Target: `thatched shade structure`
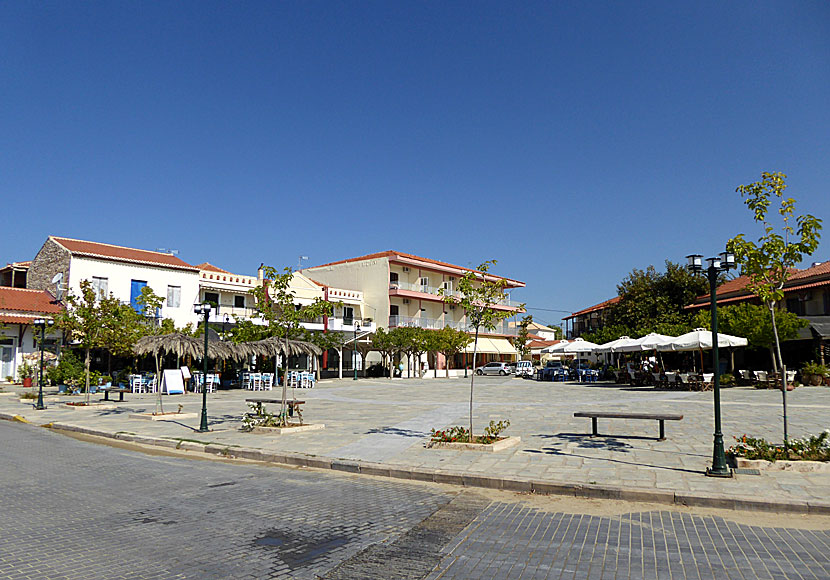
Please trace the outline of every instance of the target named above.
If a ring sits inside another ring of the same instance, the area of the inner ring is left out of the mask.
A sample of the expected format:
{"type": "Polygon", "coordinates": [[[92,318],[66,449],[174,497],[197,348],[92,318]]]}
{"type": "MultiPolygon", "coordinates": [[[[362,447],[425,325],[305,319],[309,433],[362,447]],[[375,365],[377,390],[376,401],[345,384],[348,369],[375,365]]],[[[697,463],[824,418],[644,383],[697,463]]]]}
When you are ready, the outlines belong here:
{"type": "MultiPolygon", "coordinates": [[[[152,335],[141,337],[136,343],[133,350],[137,355],[145,355],[174,354],[181,358],[188,356],[201,359],[204,354],[204,337],[194,337],[179,333],[152,335]]],[[[208,344],[208,357],[219,359],[234,359],[244,357],[246,353],[228,343],[213,341],[208,344]]]]}

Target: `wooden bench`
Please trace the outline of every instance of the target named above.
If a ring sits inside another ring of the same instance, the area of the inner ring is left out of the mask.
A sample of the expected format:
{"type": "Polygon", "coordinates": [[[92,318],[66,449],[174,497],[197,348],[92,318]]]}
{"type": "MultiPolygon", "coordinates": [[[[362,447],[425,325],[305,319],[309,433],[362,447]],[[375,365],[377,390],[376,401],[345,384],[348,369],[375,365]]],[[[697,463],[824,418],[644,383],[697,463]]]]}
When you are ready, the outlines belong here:
{"type": "MultiPolygon", "coordinates": [[[[262,405],[266,403],[273,404],[282,404],[282,398],[248,398],[245,402],[256,404],[257,413],[262,414],[262,405]]],[[[285,402],[288,408],[288,416],[293,417],[295,409],[299,418],[302,422],[302,406],[306,401],[293,399],[295,400],[290,399],[285,402]]]]}
{"type": "Polygon", "coordinates": [[[591,418],[592,422],[592,436],[598,436],[597,423],[598,418],[636,419],[647,420],[655,420],[659,421],[659,441],[665,440],[664,422],[668,420],[682,420],[684,415],[674,414],[629,413],[625,412],[576,412],[573,417],[582,417],[591,418]]]}
{"type": "Polygon", "coordinates": [[[110,393],[118,393],[119,397],[118,401],[123,402],[125,393],[131,392],[130,389],[114,387],[106,387],[106,388],[99,389],[104,392],[104,401],[110,401],[109,397],[110,393]]]}

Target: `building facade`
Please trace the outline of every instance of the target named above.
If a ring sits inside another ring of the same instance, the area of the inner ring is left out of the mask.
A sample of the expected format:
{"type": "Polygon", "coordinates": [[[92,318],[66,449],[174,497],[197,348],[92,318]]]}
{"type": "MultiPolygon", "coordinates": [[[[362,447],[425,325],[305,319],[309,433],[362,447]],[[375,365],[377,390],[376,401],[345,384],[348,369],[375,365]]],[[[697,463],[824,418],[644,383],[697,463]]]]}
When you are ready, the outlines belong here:
{"type": "MultiPolygon", "coordinates": [[[[62,307],[49,292],[0,286],[0,380],[10,376],[18,380],[24,361],[34,366],[39,363],[39,349],[35,337],[40,331],[32,324],[37,318],[51,319],[61,311],[62,307]]],[[[50,328],[46,333],[45,346],[54,353],[59,347],[60,331],[50,328]]]]}

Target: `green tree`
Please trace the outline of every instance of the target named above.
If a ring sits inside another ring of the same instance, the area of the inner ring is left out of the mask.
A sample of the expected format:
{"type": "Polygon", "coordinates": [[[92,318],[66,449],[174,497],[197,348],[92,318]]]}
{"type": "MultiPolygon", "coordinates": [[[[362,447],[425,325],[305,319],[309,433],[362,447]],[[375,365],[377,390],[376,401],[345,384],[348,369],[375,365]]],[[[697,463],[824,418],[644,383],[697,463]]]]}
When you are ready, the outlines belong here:
{"type": "MultiPolygon", "coordinates": [[[[749,303],[740,304],[723,306],[718,309],[719,330],[725,333],[746,338],[751,347],[767,349],[775,365],[775,337],[772,325],[772,320],[766,307],[749,303]]],[[[808,323],[794,314],[786,311],[779,311],[776,316],[776,323],[780,339],[784,341],[797,338],[799,329],[806,327],[808,323]]],[[[694,326],[709,329],[711,324],[711,315],[707,310],[702,310],[697,313],[693,322],[694,326]]]]}
{"type": "Polygon", "coordinates": [[[514,346],[518,351],[520,360],[524,360],[529,355],[530,351],[528,335],[529,333],[528,328],[533,319],[532,315],[528,315],[524,317],[518,326],[517,336],[512,341],[514,346]]]}
{"type": "Polygon", "coordinates": [[[126,314],[125,308],[131,308],[127,305],[123,305],[111,293],[107,296],[100,296],[88,280],[81,280],[80,285],[80,295],[69,292],[65,299],[67,308],[55,317],[56,323],[70,339],[78,341],[85,354],[84,367],[86,402],[90,401],[90,354],[92,349],[109,347],[113,336],[120,333],[119,326],[123,325],[126,314]]]}
{"type": "Polygon", "coordinates": [[[382,328],[378,328],[372,337],[372,347],[381,354],[383,366],[389,365],[389,379],[393,378],[393,368],[394,356],[400,351],[391,333],[382,328]]]}
{"type": "MultiPolygon", "coordinates": [[[[429,348],[429,339],[427,333],[432,332],[419,327],[397,327],[392,332],[393,340],[400,351],[406,354],[408,362],[407,369],[407,376],[411,379],[413,362],[417,365],[420,358],[429,348]]],[[[419,369],[416,367],[415,371],[417,376],[419,369]]]]}
{"type": "MultiPolygon", "coordinates": [[[[467,272],[459,280],[456,292],[446,295],[441,291],[444,302],[453,305],[460,305],[464,310],[468,325],[475,329],[474,336],[473,369],[476,363],[478,336],[481,328],[492,331],[501,322],[512,315],[513,311],[494,308],[506,299],[507,280],[488,275],[489,268],[496,264],[496,260],[489,260],[481,264],[477,270],[467,272]]],[[[471,374],[469,416],[469,436],[471,443],[474,439],[473,430],[473,409],[475,372],[471,374]]],[[[525,304],[521,304],[517,310],[524,311],[525,304]]]]}
{"type": "Polygon", "coordinates": [[[792,271],[804,258],[813,254],[818,247],[822,228],[821,220],[809,214],[795,216],[795,199],[784,197],[786,174],[779,172],[763,172],[761,181],[739,186],[737,190],[752,213],[754,221],[762,225],[764,233],[758,239],[757,243],[746,239],[744,234],[739,234],[730,240],[727,247],[734,253],[744,275],[750,280],[747,288],[765,304],[770,314],[777,358],[781,368],[784,415],[784,441],[787,442],[786,393],[786,379],[784,362],[781,354],[779,333],[776,322],[776,305],[785,298],[783,288],[792,271]],[[777,212],[780,218],[780,224],[776,226],[767,216],[774,200],[778,203],[777,212]]]}
{"type": "Polygon", "coordinates": [[[433,333],[433,338],[436,342],[436,351],[441,353],[446,358],[446,376],[449,377],[450,362],[455,355],[463,350],[473,339],[468,333],[445,326],[444,328],[433,333]]]}
{"type": "MultiPolygon", "coordinates": [[[[272,266],[263,266],[264,281],[263,285],[251,290],[256,300],[256,309],[266,324],[268,336],[274,336],[284,339],[286,343],[290,339],[300,339],[307,338],[307,333],[301,324],[323,316],[331,315],[334,304],[317,297],[311,304],[301,305],[296,303],[295,293],[290,287],[294,273],[290,267],[286,267],[281,274],[272,266]]],[[[281,414],[283,420],[287,415],[287,394],[286,381],[283,379],[281,414]]],[[[288,366],[288,357],[283,355],[284,370],[287,374],[288,366]]]]}

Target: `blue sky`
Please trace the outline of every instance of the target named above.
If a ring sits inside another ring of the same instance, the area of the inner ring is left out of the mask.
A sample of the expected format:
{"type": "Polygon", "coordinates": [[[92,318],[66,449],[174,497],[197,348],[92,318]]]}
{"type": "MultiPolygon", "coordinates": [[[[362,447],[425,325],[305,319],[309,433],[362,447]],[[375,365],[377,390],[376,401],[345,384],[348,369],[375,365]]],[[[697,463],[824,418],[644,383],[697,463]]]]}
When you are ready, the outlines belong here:
{"type": "MultiPolygon", "coordinates": [[[[528,283],[515,297],[535,308],[575,311],[615,295],[617,283],[632,269],[682,260],[687,253],[715,254],[735,233],[759,233],[734,188],[758,179],[762,171],[785,171],[799,211],[830,219],[830,4],[823,2],[521,2],[265,2],[261,3],[13,2],[0,3],[0,189],[1,193],[0,262],[31,259],[49,234],[147,248],[176,248],[189,263],[208,261],[235,272],[254,273],[259,263],[296,266],[298,255],[309,256],[308,266],[391,248],[469,266],[497,258],[496,272],[528,283]]],[[[538,320],[558,321],[562,313],[531,309],[538,320]]],[[[830,259],[827,240],[814,259],[830,259]]]]}

